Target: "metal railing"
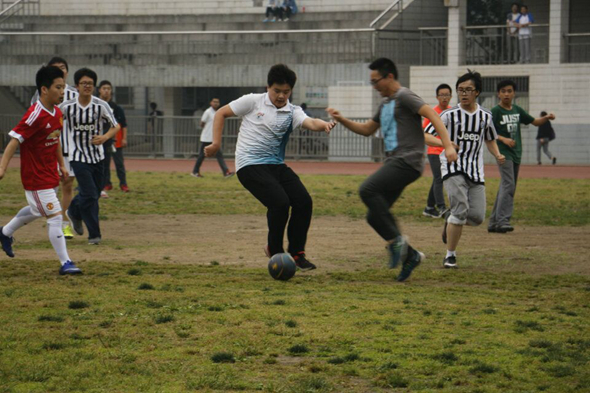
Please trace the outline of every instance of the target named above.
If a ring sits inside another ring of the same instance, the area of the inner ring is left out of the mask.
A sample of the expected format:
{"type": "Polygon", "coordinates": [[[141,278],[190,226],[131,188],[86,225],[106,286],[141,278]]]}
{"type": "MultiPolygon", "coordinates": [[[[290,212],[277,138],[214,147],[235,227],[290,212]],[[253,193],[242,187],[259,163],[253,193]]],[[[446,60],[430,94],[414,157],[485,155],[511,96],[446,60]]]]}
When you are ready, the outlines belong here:
{"type": "MultiPolygon", "coordinates": [[[[127,156],[145,157],[188,158],[198,155],[201,130],[199,119],[192,117],[181,117],[165,116],[161,117],[139,116],[132,116],[127,118],[128,126],[128,146],[124,149],[127,156]]],[[[380,160],[383,156],[383,143],[381,138],[373,136],[368,138],[353,133],[339,125],[328,135],[322,132],[314,132],[307,130],[295,130],[290,136],[286,151],[286,158],[291,159],[302,159],[325,160],[331,159],[344,160],[380,160]]],[[[222,143],[223,154],[228,157],[234,157],[238,134],[241,121],[237,118],[226,119],[222,143]]],[[[10,138],[7,133],[19,122],[22,115],[0,115],[0,151],[4,149],[10,138]]],[[[358,121],[365,121],[368,119],[354,119],[358,121]]]]}
{"type": "MultiPolygon", "coordinates": [[[[507,64],[520,63],[524,62],[519,46],[520,42],[518,36],[513,36],[509,35],[509,27],[502,25],[494,25],[490,26],[473,26],[465,27],[466,35],[465,64],[507,64]]],[[[531,26],[533,33],[530,48],[530,63],[548,63],[549,33],[549,24],[535,24],[531,26]]]]}
{"type": "Polygon", "coordinates": [[[397,64],[402,64],[419,65],[421,57],[420,53],[415,50],[420,44],[420,32],[415,30],[379,30],[375,32],[375,40],[374,57],[385,57],[393,59],[397,64]]]}
{"type": "Polygon", "coordinates": [[[419,28],[420,36],[420,65],[447,65],[447,53],[448,31],[448,27],[430,27],[426,28],[419,28]]]}
{"type": "Polygon", "coordinates": [[[0,4],[1,8],[0,13],[0,31],[7,30],[22,30],[24,27],[24,20],[20,20],[16,22],[9,21],[10,19],[16,16],[22,17],[33,16],[38,16],[40,13],[40,0],[1,0],[0,4]]]}
{"type": "Polygon", "coordinates": [[[586,63],[590,62],[590,33],[572,33],[568,34],[565,34],[565,37],[567,49],[567,54],[566,61],[569,63],[586,63]]]}

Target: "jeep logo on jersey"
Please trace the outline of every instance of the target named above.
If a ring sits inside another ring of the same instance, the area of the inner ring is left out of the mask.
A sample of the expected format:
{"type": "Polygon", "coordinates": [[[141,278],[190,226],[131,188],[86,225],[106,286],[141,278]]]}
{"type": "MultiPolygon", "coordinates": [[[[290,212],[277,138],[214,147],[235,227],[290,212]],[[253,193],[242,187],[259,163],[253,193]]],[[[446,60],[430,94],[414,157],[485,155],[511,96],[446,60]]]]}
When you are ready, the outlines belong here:
{"type": "Polygon", "coordinates": [[[46,139],[56,139],[60,136],[61,132],[61,130],[54,130],[53,132],[48,135],[46,139]]]}
{"type": "Polygon", "coordinates": [[[93,132],[95,129],[96,128],[94,124],[87,124],[85,125],[77,125],[74,127],[74,131],[88,131],[93,132]]]}
{"type": "Polygon", "coordinates": [[[459,140],[472,141],[479,141],[480,139],[480,135],[474,133],[470,133],[462,132],[461,134],[457,136],[458,141],[459,140]]]}

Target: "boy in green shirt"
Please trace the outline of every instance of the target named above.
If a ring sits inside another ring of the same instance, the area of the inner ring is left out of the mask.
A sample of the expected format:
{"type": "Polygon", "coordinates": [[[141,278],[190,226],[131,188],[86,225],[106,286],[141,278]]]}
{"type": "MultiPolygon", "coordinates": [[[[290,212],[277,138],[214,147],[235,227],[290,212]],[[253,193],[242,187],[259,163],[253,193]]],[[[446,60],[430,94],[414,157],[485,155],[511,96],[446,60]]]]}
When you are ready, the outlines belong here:
{"type": "Polygon", "coordinates": [[[513,202],[522,154],[521,130],[520,124],[539,126],[550,120],[554,120],[555,116],[551,113],[540,118],[533,118],[523,109],[513,103],[517,86],[512,80],[503,80],[498,85],[496,90],[501,103],[492,109],[493,120],[498,136],[498,145],[500,152],[507,158],[503,165],[499,165],[501,182],[488,226],[488,232],[505,233],[515,230],[510,224],[513,211],[513,202]]]}

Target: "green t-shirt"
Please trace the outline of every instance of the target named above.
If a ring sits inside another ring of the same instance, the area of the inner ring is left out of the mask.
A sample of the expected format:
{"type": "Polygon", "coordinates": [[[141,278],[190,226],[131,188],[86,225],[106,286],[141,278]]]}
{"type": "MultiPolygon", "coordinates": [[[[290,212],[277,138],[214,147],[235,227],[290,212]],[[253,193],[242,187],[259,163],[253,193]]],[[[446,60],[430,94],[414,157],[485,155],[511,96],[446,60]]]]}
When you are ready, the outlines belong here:
{"type": "Polygon", "coordinates": [[[511,160],[516,164],[520,164],[522,155],[521,129],[520,126],[521,123],[527,125],[532,123],[535,119],[519,106],[513,104],[511,110],[507,110],[499,105],[496,106],[492,109],[493,121],[498,135],[515,140],[516,141],[516,145],[513,149],[500,141],[497,143],[501,154],[505,156],[507,160],[511,160]]]}

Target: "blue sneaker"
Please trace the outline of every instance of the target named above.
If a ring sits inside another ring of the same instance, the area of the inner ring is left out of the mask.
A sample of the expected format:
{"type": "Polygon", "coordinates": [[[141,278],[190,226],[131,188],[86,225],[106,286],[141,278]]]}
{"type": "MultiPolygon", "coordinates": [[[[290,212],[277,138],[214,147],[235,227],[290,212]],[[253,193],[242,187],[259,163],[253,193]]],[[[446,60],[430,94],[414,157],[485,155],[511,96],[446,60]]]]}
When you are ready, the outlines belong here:
{"type": "Polygon", "coordinates": [[[409,246],[409,248],[407,260],[403,262],[402,269],[399,274],[397,278],[397,282],[402,282],[406,280],[410,276],[412,272],[425,258],[424,254],[416,250],[409,246]]]}
{"type": "Polygon", "coordinates": [[[396,268],[400,261],[403,263],[406,259],[408,254],[408,245],[407,240],[405,236],[398,236],[395,242],[388,245],[387,248],[390,253],[390,257],[388,265],[390,269],[396,268]]]}
{"type": "Polygon", "coordinates": [[[61,275],[75,275],[82,274],[82,272],[72,261],[68,261],[60,268],[59,273],[61,275]]]}
{"type": "Polygon", "coordinates": [[[2,248],[6,254],[8,256],[12,258],[15,256],[13,251],[12,248],[12,243],[14,242],[14,238],[13,237],[9,237],[3,234],[2,231],[3,227],[0,227],[0,242],[2,246],[2,248]]]}

